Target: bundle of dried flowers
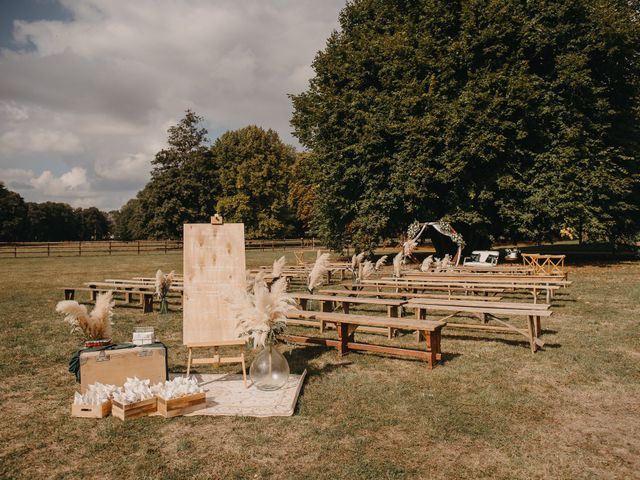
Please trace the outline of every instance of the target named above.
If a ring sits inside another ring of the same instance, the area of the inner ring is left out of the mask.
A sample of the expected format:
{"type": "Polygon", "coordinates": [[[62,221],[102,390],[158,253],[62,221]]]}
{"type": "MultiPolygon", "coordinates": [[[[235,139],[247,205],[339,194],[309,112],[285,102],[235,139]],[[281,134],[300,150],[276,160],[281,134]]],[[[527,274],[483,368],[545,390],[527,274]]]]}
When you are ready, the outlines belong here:
{"type": "Polygon", "coordinates": [[[307,284],[307,288],[310,293],[313,293],[313,290],[321,285],[322,285],[324,276],[328,271],[330,254],[328,253],[321,254],[318,251],[318,256],[310,273],[308,279],[307,284]]]}
{"type": "Polygon", "coordinates": [[[163,314],[168,313],[168,303],[167,299],[168,293],[172,284],[175,273],[173,270],[167,274],[163,274],[162,270],[158,269],[156,273],[155,284],[155,293],[160,301],[160,309],[159,313],[163,314]]]}
{"type": "Polygon", "coordinates": [[[111,291],[97,295],[95,306],[90,315],[85,305],[80,305],[77,301],[67,300],[59,302],[56,307],[56,311],[66,315],[64,320],[72,326],[71,332],[80,331],[83,335],[85,340],[97,340],[110,339],[112,322],[111,319],[115,302],[112,297],[111,291]]]}
{"type": "Polygon", "coordinates": [[[286,313],[296,305],[295,300],[286,293],[287,283],[285,278],[281,278],[272,284],[270,289],[262,279],[255,283],[249,292],[243,292],[228,298],[230,308],[236,320],[236,332],[239,337],[247,336],[254,347],[275,343],[277,335],[281,334],[286,326],[286,313]]]}

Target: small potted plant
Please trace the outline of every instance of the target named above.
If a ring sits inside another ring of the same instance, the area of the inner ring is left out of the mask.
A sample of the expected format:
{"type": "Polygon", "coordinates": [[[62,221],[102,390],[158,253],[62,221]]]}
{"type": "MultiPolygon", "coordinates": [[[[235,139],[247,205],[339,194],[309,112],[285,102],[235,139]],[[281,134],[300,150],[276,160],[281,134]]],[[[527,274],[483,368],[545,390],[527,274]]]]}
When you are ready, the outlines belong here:
{"type": "Polygon", "coordinates": [[[56,311],[66,315],[64,320],[72,326],[71,332],[81,332],[84,338],[86,348],[105,346],[111,344],[111,318],[113,314],[113,308],[115,304],[111,291],[97,295],[96,299],[95,306],[91,313],[89,314],[86,307],[73,300],[65,300],[58,303],[56,307],[56,311]]]}

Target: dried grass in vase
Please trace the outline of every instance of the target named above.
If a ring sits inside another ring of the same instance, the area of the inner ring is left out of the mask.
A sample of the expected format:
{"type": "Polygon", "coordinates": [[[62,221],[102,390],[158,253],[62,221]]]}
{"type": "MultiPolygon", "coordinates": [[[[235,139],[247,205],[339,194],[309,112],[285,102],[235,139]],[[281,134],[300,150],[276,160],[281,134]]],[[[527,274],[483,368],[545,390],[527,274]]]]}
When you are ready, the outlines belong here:
{"type": "Polygon", "coordinates": [[[73,300],[65,300],[58,303],[56,307],[56,311],[66,315],[64,320],[72,326],[71,332],[81,332],[85,341],[110,340],[111,336],[111,320],[115,303],[112,296],[112,291],[98,294],[94,308],[89,315],[86,307],[73,300]]]}
{"type": "Polygon", "coordinates": [[[172,284],[175,273],[172,269],[171,273],[165,274],[160,269],[156,271],[155,284],[155,294],[160,301],[160,308],[159,313],[164,314],[168,313],[168,299],[167,299],[170,288],[172,284]]]}

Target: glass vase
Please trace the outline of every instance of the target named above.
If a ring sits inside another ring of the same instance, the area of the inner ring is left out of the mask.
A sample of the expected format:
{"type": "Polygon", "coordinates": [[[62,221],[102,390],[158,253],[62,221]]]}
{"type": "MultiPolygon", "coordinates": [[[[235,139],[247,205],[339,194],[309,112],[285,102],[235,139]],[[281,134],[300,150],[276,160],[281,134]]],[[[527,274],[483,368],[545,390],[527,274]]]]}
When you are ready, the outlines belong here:
{"type": "Polygon", "coordinates": [[[250,377],[253,383],[259,390],[270,391],[281,389],[287,383],[290,371],[288,363],[285,357],[276,347],[271,344],[267,344],[259,354],[254,359],[250,367],[250,377]]]}

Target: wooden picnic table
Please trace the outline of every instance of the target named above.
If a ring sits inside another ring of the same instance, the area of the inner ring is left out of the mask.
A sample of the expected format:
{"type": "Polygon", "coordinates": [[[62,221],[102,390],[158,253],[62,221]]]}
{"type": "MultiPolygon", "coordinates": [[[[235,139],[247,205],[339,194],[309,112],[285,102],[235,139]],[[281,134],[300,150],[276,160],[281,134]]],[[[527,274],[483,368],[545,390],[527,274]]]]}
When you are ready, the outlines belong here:
{"type": "Polygon", "coordinates": [[[321,337],[315,337],[287,334],[280,337],[290,342],[305,344],[323,345],[337,348],[339,357],[348,354],[349,350],[362,351],[367,351],[397,356],[405,356],[427,360],[430,370],[442,359],[441,348],[441,331],[446,322],[363,315],[353,315],[341,313],[319,312],[312,312],[293,309],[287,313],[288,321],[301,321],[330,322],[335,324],[338,335],[338,340],[321,337]],[[376,327],[384,329],[400,329],[415,330],[421,332],[426,341],[426,350],[420,350],[359,342],[355,342],[355,332],[365,327],[376,327]]]}
{"type": "Polygon", "coordinates": [[[539,338],[542,332],[541,323],[541,317],[547,317],[551,315],[550,304],[535,304],[508,302],[481,302],[469,300],[444,300],[417,298],[408,301],[406,308],[415,310],[416,319],[426,318],[427,312],[439,311],[452,312],[440,320],[447,320],[449,326],[456,328],[464,328],[507,333],[517,333],[526,337],[530,344],[531,351],[535,352],[538,348],[544,346],[544,342],[539,338]],[[466,323],[453,323],[449,319],[461,313],[470,313],[476,315],[481,321],[482,325],[474,325],[466,323]],[[528,321],[527,330],[515,326],[497,315],[506,316],[526,316],[528,321]],[[486,325],[490,319],[501,325],[486,325]]]}
{"type": "Polygon", "coordinates": [[[414,285],[400,284],[396,282],[391,282],[384,280],[368,280],[370,279],[359,282],[345,282],[340,285],[349,291],[359,291],[369,287],[374,288],[380,291],[386,288],[394,289],[397,292],[404,291],[417,293],[427,291],[445,291],[450,295],[454,292],[462,292],[466,294],[485,295],[496,295],[504,292],[504,288],[472,285],[466,285],[462,284],[458,286],[454,286],[449,284],[417,282],[415,286],[414,285]]]}
{"type": "MultiPolygon", "coordinates": [[[[345,292],[348,296],[363,297],[390,298],[398,298],[407,300],[411,298],[431,298],[454,299],[466,299],[470,298],[469,295],[457,295],[430,293],[400,292],[391,292],[376,290],[367,290],[363,289],[355,290],[320,289],[317,293],[328,295],[345,295],[345,292]]],[[[472,299],[483,301],[498,301],[502,299],[502,297],[494,296],[489,297],[477,295],[471,296],[472,299]]]]}
{"type": "MultiPolygon", "coordinates": [[[[528,291],[532,294],[534,303],[537,303],[537,294],[544,291],[546,295],[546,303],[550,303],[556,290],[560,288],[559,284],[544,281],[540,282],[528,282],[523,279],[507,279],[503,281],[494,278],[486,281],[479,280],[467,280],[431,279],[427,280],[421,279],[414,279],[386,277],[382,279],[374,281],[373,285],[395,286],[397,288],[414,289],[418,290],[431,289],[438,286],[445,289],[460,289],[472,291],[475,289],[483,290],[492,289],[502,289],[502,291],[512,291],[523,290],[528,291]]],[[[370,280],[363,280],[362,283],[369,284],[370,280]]]]}

